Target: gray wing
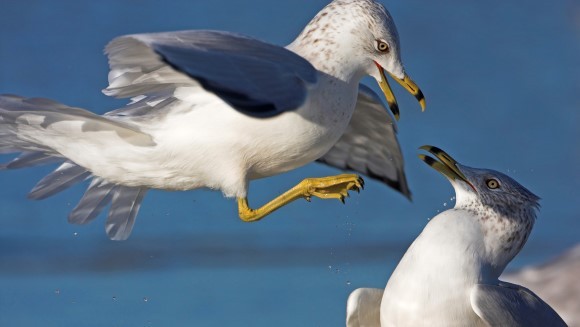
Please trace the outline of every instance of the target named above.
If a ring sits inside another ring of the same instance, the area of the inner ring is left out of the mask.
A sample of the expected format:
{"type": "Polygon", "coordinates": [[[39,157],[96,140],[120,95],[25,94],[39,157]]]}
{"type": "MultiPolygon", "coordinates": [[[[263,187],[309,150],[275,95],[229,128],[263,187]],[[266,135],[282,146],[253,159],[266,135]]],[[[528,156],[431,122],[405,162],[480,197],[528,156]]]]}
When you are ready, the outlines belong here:
{"type": "Polygon", "coordinates": [[[347,301],[347,310],[346,327],[380,327],[380,306],[384,290],[383,289],[365,288],[359,288],[351,293],[347,301]]]}
{"type": "Polygon", "coordinates": [[[404,162],[400,147],[396,136],[397,132],[396,126],[386,107],[375,92],[368,87],[360,84],[357,104],[350,123],[346,131],[336,144],[318,161],[342,169],[353,170],[380,181],[390,186],[409,198],[411,195],[404,171],[404,162]]]}
{"type": "Polygon", "coordinates": [[[475,286],[471,293],[471,304],[476,314],[490,326],[538,327],[549,326],[553,327],[562,326],[567,326],[560,316],[546,303],[531,291],[521,286],[509,283],[502,282],[498,285],[490,285],[480,284],[475,286]]]}
{"type": "Polygon", "coordinates": [[[270,117],[289,110],[294,110],[303,104],[308,94],[308,88],[317,82],[318,72],[308,61],[287,49],[244,36],[226,32],[197,30],[149,34],[138,34],[119,37],[110,42],[106,48],[110,63],[109,87],[103,91],[106,95],[118,97],[134,97],[142,95],[169,95],[179,86],[200,86],[215,94],[234,108],[246,114],[259,117],[270,117]]]}

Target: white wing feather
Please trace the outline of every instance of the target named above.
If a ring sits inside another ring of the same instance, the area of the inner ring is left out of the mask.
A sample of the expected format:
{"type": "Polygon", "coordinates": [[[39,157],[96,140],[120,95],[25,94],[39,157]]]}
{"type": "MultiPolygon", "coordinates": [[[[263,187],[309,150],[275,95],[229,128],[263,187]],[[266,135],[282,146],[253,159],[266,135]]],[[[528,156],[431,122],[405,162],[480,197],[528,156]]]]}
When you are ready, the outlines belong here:
{"type": "Polygon", "coordinates": [[[349,297],[347,303],[347,310],[346,327],[380,327],[380,306],[384,291],[383,289],[365,288],[359,288],[352,292],[349,297]]]}

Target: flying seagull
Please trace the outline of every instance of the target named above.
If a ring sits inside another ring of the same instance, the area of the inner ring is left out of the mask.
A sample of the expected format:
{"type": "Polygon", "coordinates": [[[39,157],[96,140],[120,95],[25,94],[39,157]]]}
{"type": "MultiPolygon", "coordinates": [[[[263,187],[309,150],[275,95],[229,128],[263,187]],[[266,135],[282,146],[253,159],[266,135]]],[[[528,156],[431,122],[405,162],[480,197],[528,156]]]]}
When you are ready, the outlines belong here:
{"type": "Polygon", "coordinates": [[[316,160],[341,168],[350,169],[380,180],[409,196],[394,124],[378,96],[367,87],[358,85],[362,77],[369,74],[377,80],[395,117],[399,115],[397,104],[385,75],[385,71],[417,98],[424,110],[425,101],[421,91],[405,72],[401,60],[399,39],[393,20],[383,5],[371,0],[335,0],[320,11],[289,46],[281,47],[231,32],[199,30],[120,36],[106,46],[110,66],[109,85],[103,92],[109,96],[132,99],[126,107],[109,112],[102,116],[50,100],[9,95],[0,96],[0,153],[23,152],[2,168],[19,168],[60,161],[61,165],[38,183],[28,197],[41,200],[85,179],[91,179],[88,189],[69,217],[70,223],[85,224],[92,220],[110,203],[106,229],[110,239],[123,240],[129,236],[141,203],[148,189],[185,190],[204,188],[219,190],[227,197],[237,197],[240,219],[250,222],[258,220],[284,205],[299,198],[335,198],[343,201],[348,191],[362,189],[363,181],[358,175],[350,174],[319,178],[308,178],[262,207],[253,210],[247,202],[249,181],[286,172],[316,160]]]}
{"type": "Polygon", "coordinates": [[[519,285],[503,282],[498,279],[508,263],[517,255],[525,243],[535,222],[539,198],[510,177],[493,170],[472,168],[460,164],[442,150],[432,146],[421,147],[435,156],[419,155],[422,160],[448,178],[456,191],[456,206],[441,213],[432,219],[408,249],[391,276],[384,290],[367,288],[355,290],[349,297],[347,307],[347,326],[385,327],[390,326],[508,326],[512,327],[555,326],[567,326],[552,308],[530,290],[519,285]]]}

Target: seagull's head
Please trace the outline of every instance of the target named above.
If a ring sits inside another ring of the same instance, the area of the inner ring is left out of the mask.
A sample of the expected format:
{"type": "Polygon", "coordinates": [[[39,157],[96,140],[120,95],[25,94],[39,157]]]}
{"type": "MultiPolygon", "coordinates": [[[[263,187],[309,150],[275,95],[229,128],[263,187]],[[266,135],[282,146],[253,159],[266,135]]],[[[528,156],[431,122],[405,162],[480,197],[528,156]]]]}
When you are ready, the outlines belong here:
{"type": "Polygon", "coordinates": [[[361,30],[361,50],[365,53],[360,55],[368,58],[366,61],[365,73],[375,78],[375,79],[384,93],[389,106],[397,120],[399,117],[399,111],[396,99],[389,84],[386,74],[387,73],[397,82],[401,85],[418,100],[423,110],[425,110],[426,103],[423,94],[420,89],[412,79],[406,74],[401,57],[399,36],[394,22],[390,14],[383,5],[372,0],[355,2],[367,13],[363,16],[365,21],[361,30]]]}
{"type": "Polygon", "coordinates": [[[319,70],[339,78],[359,81],[364,75],[369,75],[375,78],[384,93],[389,106],[396,119],[400,118],[397,102],[387,79],[386,73],[400,84],[418,100],[423,110],[425,109],[425,99],[420,89],[406,73],[400,55],[400,45],[398,33],[392,17],[383,5],[373,0],[334,0],[318,13],[306,27],[300,35],[289,47],[307,59],[319,70]]]}
{"type": "Polygon", "coordinates": [[[472,212],[481,224],[488,251],[496,259],[492,260],[502,269],[517,254],[526,241],[535,221],[540,198],[513,179],[506,175],[493,170],[468,167],[460,164],[444,151],[436,147],[427,145],[420,148],[430,153],[435,157],[419,154],[420,159],[436,170],[443,174],[452,184],[456,193],[456,203],[455,208],[472,212]]]}
{"type": "Polygon", "coordinates": [[[437,147],[427,145],[420,148],[433,154],[435,158],[425,155],[419,155],[420,159],[427,163],[427,164],[447,177],[455,189],[457,197],[456,203],[460,206],[470,201],[466,200],[476,198],[480,204],[506,216],[517,214],[523,211],[527,211],[531,212],[530,218],[535,218],[535,211],[539,206],[539,197],[534,194],[509,176],[493,170],[487,169],[474,168],[462,165],[445,152],[437,147]]]}

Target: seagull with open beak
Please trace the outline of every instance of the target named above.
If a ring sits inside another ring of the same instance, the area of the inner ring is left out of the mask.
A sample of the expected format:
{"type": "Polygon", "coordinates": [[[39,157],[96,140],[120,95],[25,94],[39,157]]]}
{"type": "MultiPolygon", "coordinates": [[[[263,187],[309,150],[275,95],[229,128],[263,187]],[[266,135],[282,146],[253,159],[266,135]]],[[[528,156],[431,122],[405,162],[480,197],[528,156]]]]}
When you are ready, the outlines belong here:
{"type": "Polygon", "coordinates": [[[250,181],[283,173],[317,160],[335,167],[352,170],[383,182],[410,197],[395,125],[381,100],[371,89],[358,84],[363,76],[371,75],[377,80],[395,117],[400,117],[397,103],[385,76],[385,71],[416,97],[424,109],[425,101],[420,90],[404,71],[400,53],[399,37],[392,18],[383,5],[373,0],[334,0],[319,12],[290,45],[283,47],[231,32],[200,30],[119,36],[106,46],[110,66],[109,85],[103,92],[109,96],[132,99],[129,105],[101,116],[49,100],[6,95],[0,97],[0,152],[22,152],[21,156],[0,168],[18,168],[59,161],[63,164],[56,171],[39,182],[28,197],[35,199],[43,199],[86,179],[92,180],[85,194],[69,216],[69,221],[76,224],[87,224],[111,203],[106,228],[109,237],[116,240],[126,239],[131,232],[142,200],[149,189],[184,190],[207,188],[221,191],[225,196],[237,199],[239,217],[246,222],[257,221],[281,207],[297,199],[319,198],[344,200],[349,191],[363,188],[362,178],[354,173],[307,179],[259,208],[250,208],[248,194],[250,181]]]}

